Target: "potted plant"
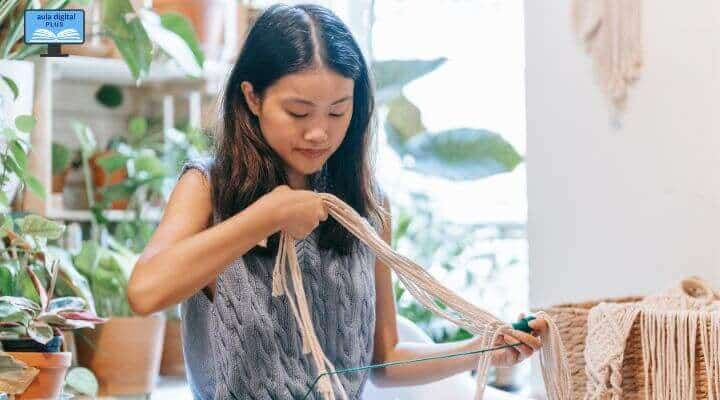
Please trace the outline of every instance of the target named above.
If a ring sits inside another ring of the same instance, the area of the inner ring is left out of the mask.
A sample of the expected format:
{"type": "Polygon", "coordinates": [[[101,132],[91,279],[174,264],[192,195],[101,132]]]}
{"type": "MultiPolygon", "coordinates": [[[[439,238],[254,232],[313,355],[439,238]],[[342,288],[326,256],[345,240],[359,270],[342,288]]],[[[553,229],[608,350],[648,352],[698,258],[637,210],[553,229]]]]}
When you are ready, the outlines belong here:
{"type": "Polygon", "coordinates": [[[73,152],[66,146],[57,142],[52,142],[52,151],[51,155],[52,159],[52,174],[53,178],[52,183],[52,193],[62,193],[64,188],[66,179],[71,167],[73,159],[73,152]]]}
{"type": "Polygon", "coordinates": [[[48,240],[58,239],[63,231],[63,226],[36,215],[29,214],[21,218],[13,218],[7,214],[2,217],[0,229],[1,244],[0,263],[0,282],[3,294],[0,298],[0,342],[4,351],[17,360],[38,370],[37,377],[20,393],[16,393],[17,398],[57,398],[62,390],[66,371],[70,365],[72,353],[60,351],[63,340],[62,331],[83,328],[92,328],[97,324],[105,321],[94,313],[86,298],[91,297],[90,292],[84,292],[82,281],[48,252],[46,244],[48,240]],[[59,291],[75,295],[54,298],[59,291]]]}
{"type": "Polygon", "coordinates": [[[186,375],[182,342],[181,327],[181,322],[179,305],[177,305],[165,310],[166,321],[165,332],[160,371],[160,374],[164,376],[181,377],[185,377],[186,375]]]}
{"type": "Polygon", "coordinates": [[[138,256],[115,241],[112,237],[108,237],[108,247],[101,247],[97,241],[86,241],[75,259],[78,270],[88,279],[95,301],[95,306],[99,316],[110,318],[104,325],[95,330],[79,331],[77,342],[79,364],[93,370],[99,382],[99,396],[140,395],[150,393],[153,389],[159,373],[165,325],[165,316],[160,313],[145,317],[133,316],[128,303],[126,292],[129,276],[138,256]]]}

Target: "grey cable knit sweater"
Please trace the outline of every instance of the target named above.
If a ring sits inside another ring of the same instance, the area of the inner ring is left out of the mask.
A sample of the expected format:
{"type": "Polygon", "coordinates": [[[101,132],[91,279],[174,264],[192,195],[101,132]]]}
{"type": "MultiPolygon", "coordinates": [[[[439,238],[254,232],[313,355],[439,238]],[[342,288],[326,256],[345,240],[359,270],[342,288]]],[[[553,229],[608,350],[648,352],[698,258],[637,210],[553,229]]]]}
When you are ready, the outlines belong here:
{"type": "MultiPolygon", "coordinates": [[[[309,356],[302,354],[301,336],[285,296],[272,297],[272,271],[276,257],[249,252],[236,260],[218,277],[215,297],[212,303],[201,290],[182,303],[182,331],[186,368],[190,385],[196,400],[221,399],[285,400],[302,399],[315,378],[315,369],[309,356]]],[[[321,346],[337,370],[371,363],[375,322],[374,253],[362,243],[357,252],[344,256],[317,247],[318,229],[305,238],[297,242],[296,246],[314,326],[321,346]]],[[[339,375],[350,399],[359,399],[368,376],[368,370],[339,375]]],[[[209,180],[209,160],[196,160],[185,164],[180,175],[192,168],[201,170],[209,180]]],[[[315,391],[307,399],[320,399],[315,391]]]]}

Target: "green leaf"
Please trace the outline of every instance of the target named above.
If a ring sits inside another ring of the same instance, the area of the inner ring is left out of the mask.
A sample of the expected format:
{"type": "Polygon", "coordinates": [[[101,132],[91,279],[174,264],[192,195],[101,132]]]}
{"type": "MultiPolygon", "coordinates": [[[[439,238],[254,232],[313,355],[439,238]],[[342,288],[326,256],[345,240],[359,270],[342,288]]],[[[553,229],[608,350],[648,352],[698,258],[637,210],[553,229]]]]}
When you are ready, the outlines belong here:
{"type": "Polygon", "coordinates": [[[427,133],[416,136],[407,142],[405,149],[414,159],[412,169],[423,174],[441,177],[452,180],[468,180],[484,178],[492,175],[512,171],[523,159],[513,147],[498,134],[485,130],[465,128],[461,128],[442,132],[435,134],[427,133]]]}
{"type": "Polygon", "coordinates": [[[139,186],[135,180],[128,179],[117,184],[114,184],[103,188],[101,192],[103,199],[110,202],[114,201],[119,200],[129,199],[135,192],[139,186]]]}
{"type": "Polygon", "coordinates": [[[0,297],[0,322],[16,322],[22,325],[26,326],[32,319],[32,315],[28,311],[21,308],[11,302],[2,300],[4,299],[0,297]]]}
{"type": "Polygon", "coordinates": [[[109,108],[115,108],[120,106],[123,102],[123,94],[120,88],[114,85],[104,84],[96,91],[95,96],[96,100],[101,104],[109,108]]]}
{"type": "Polygon", "coordinates": [[[130,119],[128,124],[129,132],[132,140],[137,141],[138,139],[146,134],[148,127],[148,122],[146,118],[142,117],[134,117],[130,119]]]}
{"type": "Polygon", "coordinates": [[[15,294],[17,278],[20,268],[19,262],[16,260],[9,259],[11,260],[6,260],[0,261],[0,296],[10,296],[15,294]]]}
{"type": "Polygon", "coordinates": [[[107,173],[111,173],[125,167],[128,159],[128,157],[122,154],[115,152],[98,157],[95,162],[107,173]]]}
{"type": "Polygon", "coordinates": [[[52,174],[57,175],[63,172],[70,165],[71,157],[71,153],[70,149],[66,146],[56,142],[52,142],[52,174]]]}
{"type": "Polygon", "coordinates": [[[93,0],[72,0],[71,2],[78,6],[79,7],[89,7],[93,0]]]}
{"type": "Polygon", "coordinates": [[[189,45],[185,42],[184,38],[163,26],[160,17],[149,9],[140,9],[138,11],[142,25],[150,39],[154,43],[158,46],[174,60],[175,60],[184,72],[193,77],[200,77],[202,74],[202,65],[199,63],[189,45]]]}
{"type": "Polygon", "coordinates": [[[65,379],[65,385],[72,390],[80,394],[94,398],[97,396],[98,388],[98,382],[93,372],[86,368],[82,367],[74,367],[69,370],[65,379]]]}
{"type": "Polygon", "coordinates": [[[184,15],[173,12],[169,12],[161,15],[161,20],[162,26],[182,38],[192,52],[195,57],[197,64],[201,66],[204,64],[204,55],[202,51],[195,31],[191,23],[184,15]]]}
{"type": "Polygon", "coordinates": [[[20,115],[15,118],[15,124],[18,130],[26,133],[30,133],[33,129],[36,123],[36,119],[31,115],[20,115]]]}
{"type": "Polygon", "coordinates": [[[32,236],[45,238],[53,240],[58,239],[62,236],[65,226],[35,214],[31,214],[17,220],[20,232],[32,236]]]}
{"type": "Polygon", "coordinates": [[[10,167],[8,168],[15,173],[18,177],[23,178],[24,178],[25,173],[23,169],[19,166],[13,157],[7,156],[8,157],[3,157],[3,161],[4,161],[6,167],[10,167]]]}
{"type": "Polygon", "coordinates": [[[11,140],[17,139],[18,137],[14,129],[10,128],[4,128],[0,133],[1,136],[5,137],[8,141],[11,140]]]}
{"type": "Polygon", "coordinates": [[[7,0],[0,3],[0,25],[4,22],[8,15],[10,15],[14,10],[16,5],[18,4],[19,0],[7,0]]]}
{"type": "Polygon", "coordinates": [[[27,167],[27,158],[25,150],[19,140],[12,140],[9,147],[12,155],[19,167],[24,171],[27,167]]]}
{"type": "Polygon", "coordinates": [[[57,285],[55,290],[56,296],[66,296],[79,297],[83,299],[91,312],[95,312],[94,307],[94,301],[88,280],[80,272],[73,263],[72,256],[68,251],[58,247],[52,246],[48,246],[45,253],[49,263],[57,263],[59,270],[57,285]]]}
{"type": "Polygon", "coordinates": [[[35,320],[27,328],[28,335],[34,340],[42,344],[46,344],[52,339],[54,335],[53,330],[47,323],[35,320]]]}
{"type": "Polygon", "coordinates": [[[388,105],[389,108],[387,118],[387,123],[394,129],[390,132],[397,132],[400,136],[398,141],[403,142],[420,133],[426,131],[426,129],[422,122],[420,109],[412,103],[403,95],[391,101],[388,105]]]}
{"type": "Polygon", "coordinates": [[[423,76],[431,72],[436,69],[447,61],[445,57],[428,60],[398,60],[378,61],[374,62],[372,66],[376,84],[377,96],[378,102],[382,103],[400,95],[403,87],[410,82],[423,76]]]}
{"type": "Polygon", "coordinates": [[[94,135],[92,131],[87,125],[80,123],[76,121],[72,121],[72,126],[75,134],[80,144],[82,153],[84,158],[90,158],[92,154],[96,151],[97,143],[94,135]]]}
{"type": "Polygon", "coordinates": [[[152,44],[140,20],[135,13],[131,4],[128,0],[116,0],[112,1],[103,1],[102,5],[103,25],[107,30],[129,68],[134,79],[139,80],[143,79],[149,72],[152,56],[152,44]]]}
{"type": "Polygon", "coordinates": [[[19,90],[15,82],[10,78],[4,75],[0,75],[0,78],[5,82],[12,92],[13,94],[13,100],[17,99],[19,95],[19,90]]]}
{"type": "Polygon", "coordinates": [[[79,254],[74,258],[76,269],[86,277],[92,277],[99,261],[99,246],[97,242],[93,241],[84,241],[79,254]]]}
{"type": "Polygon", "coordinates": [[[150,178],[163,176],[167,174],[167,169],[162,160],[152,153],[146,153],[137,157],[133,162],[133,166],[136,176],[142,179],[150,179],[150,178]]]}
{"type": "Polygon", "coordinates": [[[77,297],[62,297],[58,298],[55,298],[51,300],[48,306],[48,312],[59,313],[65,311],[83,311],[87,310],[87,304],[83,298],[77,297]]]}
{"type": "Polygon", "coordinates": [[[26,175],[24,179],[25,183],[31,191],[41,198],[46,198],[46,192],[44,187],[40,181],[35,177],[31,175],[26,175]]]}

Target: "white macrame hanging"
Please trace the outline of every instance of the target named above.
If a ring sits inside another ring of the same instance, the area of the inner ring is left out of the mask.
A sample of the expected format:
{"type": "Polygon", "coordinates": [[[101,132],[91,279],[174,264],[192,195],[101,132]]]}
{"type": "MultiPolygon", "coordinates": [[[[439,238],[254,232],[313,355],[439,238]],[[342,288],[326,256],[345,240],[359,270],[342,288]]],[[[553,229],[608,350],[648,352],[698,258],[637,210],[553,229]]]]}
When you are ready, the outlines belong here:
{"type": "Polygon", "coordinates": [[[629,86],[639,77],[643,62],[641,0],[572,0],[572,15],[575,32],[585,44],[587,52],[591,55],[597,72],[600,84],[617,111],[625,107],[629,86]]]}

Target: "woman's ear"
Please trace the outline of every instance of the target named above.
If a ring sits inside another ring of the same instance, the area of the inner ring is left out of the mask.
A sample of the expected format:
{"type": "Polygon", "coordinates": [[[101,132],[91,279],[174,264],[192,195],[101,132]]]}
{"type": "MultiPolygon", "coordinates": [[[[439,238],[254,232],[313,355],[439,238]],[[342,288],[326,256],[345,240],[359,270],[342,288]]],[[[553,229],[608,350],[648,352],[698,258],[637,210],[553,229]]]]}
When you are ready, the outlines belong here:
{"type": "Polygon", "coordinates": [[[256,116],[258,116],[260,109],[260,100],[254,91],[253,87],[251,83],[247,81],[243,81],[241,84],[241,89],[251,112],[256,116]]]}

